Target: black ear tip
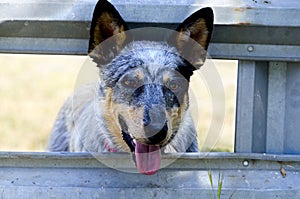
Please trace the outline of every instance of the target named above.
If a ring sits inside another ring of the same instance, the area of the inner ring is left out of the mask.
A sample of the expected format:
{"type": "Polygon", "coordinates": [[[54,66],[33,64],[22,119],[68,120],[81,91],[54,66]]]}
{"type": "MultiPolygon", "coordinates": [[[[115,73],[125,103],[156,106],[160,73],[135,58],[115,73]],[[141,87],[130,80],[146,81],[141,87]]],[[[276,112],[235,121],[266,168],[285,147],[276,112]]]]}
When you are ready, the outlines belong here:
{"type": "Polygon", "coordinates": [[[203,17],[205,19],[207,27],[210,31],[211,32],[213,28],[214,18],[214,13],[212,8],[210,7],[206,7],[201,9],[196,12],[198,16],[198,17],[202,18],[203,17]]]}
{"type": "Polygon", "coordinates": [[[94,11],[99,12],[99,10],[109,10],[114,9],[114,7],[111,3],[106,0],[99,0],[96,5],[94,11]]]}
{"type": "Polygon", "coordinates": [[[105,0],[99,0],[97,3],[98,6],[99,4],[102,5],[112,5],[109,1],[105,0]]]}
{"type": "Polygon", "coordinates": [[[206,7],[201,9],[199,11],[197,11],[208,20],[213,22],[214,18],[214,13],[212,8],[210,7],[206,7]]]}
{"type": "Polygon", "coordinates": [[[213,15],[213,9],[210,7],[206,7],[201,9],[202,11],[207,13],[213,15]]]}

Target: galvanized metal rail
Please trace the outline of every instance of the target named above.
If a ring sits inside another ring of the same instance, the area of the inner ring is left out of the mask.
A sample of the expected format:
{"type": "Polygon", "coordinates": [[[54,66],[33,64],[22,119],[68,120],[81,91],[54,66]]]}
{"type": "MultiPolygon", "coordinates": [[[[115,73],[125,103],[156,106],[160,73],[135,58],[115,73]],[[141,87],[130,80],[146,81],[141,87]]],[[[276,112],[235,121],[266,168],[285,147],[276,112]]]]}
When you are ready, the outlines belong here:
{"type": "MultiPolygon", "coordinates": [[[[216,190],[219,173],[223,175],[222,198],[300,198],[300,125],[299,121],[300,113],[300,2],[291,0],[230,0],[226,1],[194,0],[165,1],[111,0],[131,27],[159,26],[169,28],[173,28],[187,16],[199,8],[209,6],[213,8],[216,16],[214,33],[209,51],[210,56],[214,58],[235,59],[239,60],[235,153],[183,154],[165,155],[163,163],[178,160],[153,176],[147,176],[119,171],[108,167],[105,163],[129,172],[135,171],[128,154],[103,154],[96,159],[89,154],[17,153],[0,153],[0,198],[132,198],[136,197],[147,198],[213,198],[216,190]],[[213,171],[214,190],[209,182],[208,169],[213,171]]],[[[64,1],[54,0],[47,1],[37,0],[0,0],[0,53],[86,54],[87,50],[90,20],[96,0],[68,0],[64,1]]]]}
{"type": "MultiPolygon", "coordinates": [[[[147,1],[141,1],[131,0],[127,1],[117,0],[112,1],[126,21],[130,22],[130,27],[159,26],[169,28],[173,28],[186,17],[201,7],[209,6],[214,8],[216,18],[215,29],[211,46],[208,53],[214,58],[218,58],[262,60],[280,60],[299,61],[300,47],[300,40],[298,36],[300,33],[300,3],[292,0],[283,1],[277,0],[264,1],[262,0],[242,0],[237,2],[236,0],[220,1],[199,0],[161,1],[157,0],[147,1]]],[[[89,33],[89,26],[93,10],[96,0],[70,0],[64,1],[54,0],[48,1],[34,0],[18,1],[0,0],[0,52],[28,53],[67,54],[86,54],[87,50],[89,33]]]]}
{"type": "Polygon", "coordinates": [[[255,154],[235,154],[227,153],[188,154],[164,155],[163,163],[177,161],[152,176],[131,173],[136,170],[128,154],[101,154],[95,159],[91,154],[72,154],[36,153],[0,153],[0,186],[1,198],[125,198],[209,198],[213,192],[217,193],[218,175],[222,176],[223,180],[221,198],[298,198],[300,194],[300,156],[255,154]],[[213,189],[209,179],[209,170],[212,171],[213,189]],[[115,168],[109,168],[104,164],[112,164],[115,168]]]}

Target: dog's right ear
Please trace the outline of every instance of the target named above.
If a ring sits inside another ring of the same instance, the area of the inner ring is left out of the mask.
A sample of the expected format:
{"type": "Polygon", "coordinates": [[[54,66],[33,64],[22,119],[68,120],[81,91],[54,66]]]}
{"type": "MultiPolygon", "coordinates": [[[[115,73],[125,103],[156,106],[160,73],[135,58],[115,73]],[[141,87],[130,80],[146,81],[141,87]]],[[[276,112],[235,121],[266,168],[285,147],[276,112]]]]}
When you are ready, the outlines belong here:
{"type": "Polygon", "coordinates": [[[117,55],[122,48],[126,39],[125,31],[128,30],[127,24],[122,18],[119,13],[112,4],[111,4],[106,0],[99,0],[94,10],[93,17],[91,25],[89,45],[88,52],[90,56],[98,65],[107,63],[117,55]],[[112,38],[108,40],[102,45],[99,45],[108,38],[112,38]]]}

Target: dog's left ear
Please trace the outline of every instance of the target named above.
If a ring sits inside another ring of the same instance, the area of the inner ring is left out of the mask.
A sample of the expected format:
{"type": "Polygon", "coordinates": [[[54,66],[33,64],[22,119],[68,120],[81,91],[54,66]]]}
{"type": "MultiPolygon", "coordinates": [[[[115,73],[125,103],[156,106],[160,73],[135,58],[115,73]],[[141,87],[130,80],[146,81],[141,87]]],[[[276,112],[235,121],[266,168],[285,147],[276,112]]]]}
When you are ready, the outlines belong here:
{"type": "Polygon", "coordinates": [[[211,38],[213,27],[214,16],[212,8],[202,8],[190,16],[182,22],[176,30],[178,33],[171,40],[174,46],[174,41],[176,47],[183,57],[188,61],[198,70],[204,63],[206,58],[206,53],[211,38]]]}
{"type": "Polygon", "coordinates": [[[106,0],[99,0],[94,10],[93,17],[91,25],[89,45],[88,52],[89,54],[98,65],[107,63],[113,58],[117,55],[122,48],[126,39],[125,31],[129,29],[128,28],[126,23],[120,15],[114,6],[106,0]],[[111,38],[108,40],[106,39],[111,38]]]}

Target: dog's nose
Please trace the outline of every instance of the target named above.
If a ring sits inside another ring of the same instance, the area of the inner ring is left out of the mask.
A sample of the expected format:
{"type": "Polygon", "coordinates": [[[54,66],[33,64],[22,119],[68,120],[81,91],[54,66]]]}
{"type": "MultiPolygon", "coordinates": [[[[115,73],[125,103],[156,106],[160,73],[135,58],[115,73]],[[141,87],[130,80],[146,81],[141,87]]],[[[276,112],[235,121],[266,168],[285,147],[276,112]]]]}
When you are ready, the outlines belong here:
{"type": "Polygon", "coordinates": [[[166,137],[167,136],[168,128],[166,121],[165,124],[163,126],[159,125],[149,125],[144,128],[145,129],[145,133],[148,140],[149,140],[150,144],[154,144],[153,145],[161,143],[166,137]]]}
{"type": "Polygon", "coordinates": [[[144,111],[144,116],[143,120],[145,136],[147,137],[151,144],[158,144],[166,138],[168,129],[166,120],[165,109],[164,107],[158,106],[155,105],[150,108],[146,108],[144,111]]]}

